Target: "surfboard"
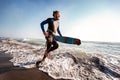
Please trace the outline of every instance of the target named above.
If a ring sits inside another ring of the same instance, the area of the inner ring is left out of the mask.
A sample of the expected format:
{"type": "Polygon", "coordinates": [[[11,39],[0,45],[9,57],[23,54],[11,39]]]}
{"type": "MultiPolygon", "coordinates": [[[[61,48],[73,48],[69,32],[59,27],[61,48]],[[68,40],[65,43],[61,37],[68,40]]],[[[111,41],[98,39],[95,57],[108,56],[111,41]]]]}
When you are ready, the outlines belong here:
{"type": "Polygon", "coordinates": [[[77,38],[68,37],[64,36],[55,36],[55,40],[63,43],[69,44],[73,44],[80,45],[81,44],[81,40],[77,38]]]}

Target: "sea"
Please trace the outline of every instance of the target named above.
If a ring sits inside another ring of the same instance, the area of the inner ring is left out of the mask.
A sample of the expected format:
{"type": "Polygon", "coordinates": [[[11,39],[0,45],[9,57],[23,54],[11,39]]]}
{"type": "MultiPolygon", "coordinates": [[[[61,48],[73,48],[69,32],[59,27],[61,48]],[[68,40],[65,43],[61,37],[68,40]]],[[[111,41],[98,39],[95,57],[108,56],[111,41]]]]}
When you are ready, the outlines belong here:
{"type": "Polygon", "coordinates": [[[87,41],[83,41],[81,45],[79,46],[81,50],[85,51],[87,53],[96,53],[105,54],[113,56],[120,57],[120,43],[116,42],[101,42],[87,41]]]}
{"type": "MultiPolygon", "coordinates": [[[[91,57],[94,56],[99,58],[101,62],[100,64],[103,64],[107,69],[108,70],[104,73],[112,77],[113,79],[114,80],[120,80],[120,78],[113,76],[113,72],[118,74],[119,76],[120,72],[120,43],[116,42],[106,42],[88,41],[82,41],[80,45],[67,44],[58,42],[59,44],[59,48],[56,50],[51,52],[51,55],[54,56],[52,60],[48,61],[50,60],[46,61],[50,63],[44,65],[44,67],[40,68],[39,69],[43,71],[48,73],[50,75],[55,78],[60,78],[58,77],[69,79],[69,77],[68,73],[70,73],[70,71],[73,75],[76,74],[77,76],[77,77],[75,76],[70,78],[75,78],[72,80],[81,80],[79,75],[78,74],[79,72],[74,70],[78,70],[80,71],[83,69],[79,69],[78,64],[77,64],[73,66],[72,62],[74,62],[70,57],[69,59],[70,54],[71,54],[75,55],[76,59],[77,59],[82,56],[82,52],[92,55],[91,57]],[[52,74],[51,72],[54,72],[57,73],[56,74],[52,74]],[[53,69],[55,69],[57,70],[53,71],[53,69]],[[59,74],[59,77],[57,74],[58,72],[59,74]],[[78,55],[74,54],[77,53],[78,55]],[[65,72],[64,74],[62,73],[65,72]],[[66,58],[67,57],[69,58],[66,58]]],[[[41,57],[41,59],[44,54],[45,48],[46,48],[45,43],[45,39],[15,39],[9,40],[9,38],[0,38],[1,42],[5,45],[1,45],[0,50],[6,51],[5,53],[11,54],[14,57],[9,61],[13,62],[14,65],[17,66],[28,68],[34,67],[35,62],[41,57]],[[10,43],[19,44],[17,45],[12,45],[11,47],[10,43]],[[6,41],[7,44],[4,44],[5,42],[6,41]],[[37,52],[35,51],[38,50],[37,52]],[[34,50],[31,50],[32,49],[34,50]]],[[[100,73],[101,75],[103,74],[101,73],[100,73]]],[[[106,80],[105,78],[104,80],[106,80]]],[[[97,72],[96,73],[97,75],[97,72]]]]}
{"type": "MultiPolygon", "coordinates": [[[[80,50],[82,52],[86,52],[84,53],[89,54],[93,56],[97,56],[102,61],[104,66],[105,66],[110,70],[106,70],[106,72],[105,73],[113,78],[113,80],[120,80],[120,78],[113,77],[113,73],[110,71],[113,70],[114,72],[115,73],[120,74],[120,43],[116,42],[105,42],[89,41],[83,41],[82,40],[81,45],[66,44],[62,43],[59,42],[59,48],[60,48],[62,49],[58,50],[59,51],[54,53],[58,53],[56,54],[60,53],[60,51],[67,53],[67,51],[70,51],[71,55],[72,54],[76,53],[76,50],[80,50]]],[[[45,46],[45,40],[33,40],[29,39],[31,40],[25,40],[23,41],[30,43],[30,44],[39,45],[37,46],[41,45],[45,46]]],[[[55,59],[59,61],[58,62],[62,62],[61,61],[60,59],[60,61],[57,59],[55,59]]],[[[76,72],[71,72],[74,73],[78,73],[76,72]]],[[[79,55],[76,56],[79,57],[79,55]]],[[[76,80],[76,79],[77,78],[73,79],[76,80]]],[[[71,62],[66,62],[69,63],[71,62]]],[[[79,54],[78,52],[77,54],[79,54]]],[[[54,74],[53,76],[55,76],[54,74]]],[[[80,80],[79,78],[78,80],[80,80]]]]}
{"type": "MultiPolygon", "coordinates": [[[[80,49],[80,50],[85,52],[86,53],[92,53],[90,54],[94,53],[103,54],[104,55],[105,54],[119,58],[120,58],[120,42],[105,42],[91,41],[83,41],[82,40],[81,45],[75,45],[62,43],[58,42],[60,46],[58,47],[66,46],[64,47],[69,47],[74,49],[75,48],[80,49]]],[[[44,47],[45,43],[45,40],[41,39],[24,39],[23,41],[36,45],[43,45],[44,47]]]]}

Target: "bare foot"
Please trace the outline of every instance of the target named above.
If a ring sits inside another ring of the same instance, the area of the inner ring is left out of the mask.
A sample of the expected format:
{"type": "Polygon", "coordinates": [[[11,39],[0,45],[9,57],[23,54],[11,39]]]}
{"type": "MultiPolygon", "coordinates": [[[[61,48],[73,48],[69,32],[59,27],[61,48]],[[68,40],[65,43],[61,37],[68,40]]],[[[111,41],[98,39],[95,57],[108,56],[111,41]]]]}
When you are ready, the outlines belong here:
{"type": "Polygon", "coordinates": [[[36,64],[36,68],[39,68],[39,63],[40,65],[41,61],[38,61],[34,64],[36,64]]]}
{"type": "Polygon", "coordinates": [[[44,60],[40,60],[42,61],[37,61],[36,63],[36,67],[39,68],[39,64],[43,64],[44,60]]]}

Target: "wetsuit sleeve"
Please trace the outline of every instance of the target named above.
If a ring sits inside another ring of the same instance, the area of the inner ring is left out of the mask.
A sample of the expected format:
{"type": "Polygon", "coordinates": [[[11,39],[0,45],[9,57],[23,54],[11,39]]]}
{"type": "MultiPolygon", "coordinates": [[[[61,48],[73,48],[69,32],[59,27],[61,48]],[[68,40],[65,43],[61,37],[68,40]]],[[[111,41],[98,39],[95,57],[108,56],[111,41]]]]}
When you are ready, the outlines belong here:
{"type": "Polygon", "coordinates": [[[44,25],[48,23],[48,20],[44,20],[46,21],[41,22],[40,25],[43,32],[44,33],[45,32],[44,25]]]}
{"type": "Polygon", "coordinates": [[[59,26],[57,30],[57,31],[60,36],[62,36],[61,31],[60,33],[59,26]]]}
{"type": "Polygon", "coordinates": [[[44,26],[44,25],[50,22],[52,22],[52,20],[53,19],[49,18],[44,21],[40,23],[41,28],[44,34],[45,31],[44,26]]]}

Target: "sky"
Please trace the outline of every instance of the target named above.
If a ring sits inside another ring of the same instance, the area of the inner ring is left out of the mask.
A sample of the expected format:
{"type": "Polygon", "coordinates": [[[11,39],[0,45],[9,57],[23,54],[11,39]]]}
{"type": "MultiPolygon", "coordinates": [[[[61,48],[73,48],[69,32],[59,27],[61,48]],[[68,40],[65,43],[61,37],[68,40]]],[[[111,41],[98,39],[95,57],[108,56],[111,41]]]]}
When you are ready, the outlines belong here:
{"type": "MultiPolygon", "coordinates": [[[[120,42],[120,0],[0,0],[0,36],[3,37],[22,38],[37,38],[44,39],[44,38],[40,25],[40,23],[48,18],[53,17],[52,14],[54,10],[56,10],[60,11],[61,16],[60,21],[60,30],[63,36],[78,38],[84,41],[96,41],[115,42],[120,42]]],[[[47,25],[45,25],[45,30],[47,27],[47,25]]]]}

